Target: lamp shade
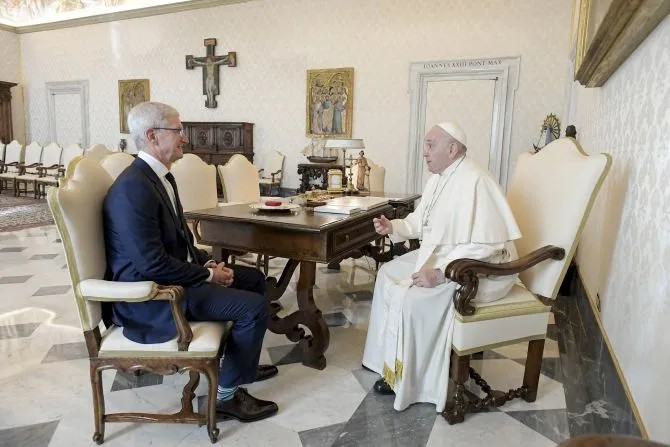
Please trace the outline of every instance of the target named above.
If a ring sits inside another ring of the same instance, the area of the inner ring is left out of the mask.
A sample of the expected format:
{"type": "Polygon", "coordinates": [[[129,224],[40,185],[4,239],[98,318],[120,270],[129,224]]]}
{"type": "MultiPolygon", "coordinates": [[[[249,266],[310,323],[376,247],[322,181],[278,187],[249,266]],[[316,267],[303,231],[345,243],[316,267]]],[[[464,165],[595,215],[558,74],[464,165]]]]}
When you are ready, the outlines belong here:
{"type": "Polygon", "coordinates": [[[350,149],[364,149],[364,144],[362,139],[326,139],[324,146],[326,148],[339,148],[347,150],[350,149]]]}

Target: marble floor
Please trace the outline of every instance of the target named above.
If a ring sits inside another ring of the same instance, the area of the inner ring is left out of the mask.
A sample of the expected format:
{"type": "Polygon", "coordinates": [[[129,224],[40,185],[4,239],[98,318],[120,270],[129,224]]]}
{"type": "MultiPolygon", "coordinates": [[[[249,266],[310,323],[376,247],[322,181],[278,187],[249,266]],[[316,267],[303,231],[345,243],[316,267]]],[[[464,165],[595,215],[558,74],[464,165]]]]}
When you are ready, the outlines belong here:
{"type": "MultiPolygon", "coordinates": [[[[550,324],[537,402],[514,401],[499,409],[466,417],[466,422],[451,427],[435,411],[433,404],[417,404],[402,412],[393,411],[391,397],[375,395],[371,387],[378,376],[360,367],[374,280],[374,261],[365,258],[344,262],[339,272],[318,265],[315,298],[332,331],[326,369],[319,371],[302,366],[299,350],[283,336],[267,333],[260,361],[278,365],[280,373],[276,378],[248,386],[253,395],[278,402],[281,411],[271,419],[249,424],[221,420],[219,446],[550,446],[576,435],[590,432],[636,434],[640,433],[607,353],[596,343],[600,335],[584,310],[574,306],[575,298],[560,298],[555,323],[550,324]],[[589,385],[586,379],[593,379],[601,385],[589,385]]],[[[92,446],[93,419],[87,357],[60,241],[53,225],[0,234],[0,446],[40,447],[45,446],[92,446]]],[[[170,412],[178,408],[180,391],[187,376],[126,375],[107,370],[103,378],[108,411],[142,410],[170,412]]],[[[107,423],[105,446],[210,446],[205,428],[190,425],[107,423]]],[[[494,386],[504,389],[519,386],[525,355],[525,343],[484,352],[472,363],[494,386]]],[[[288,292],[281,302],[289,313],[297,306],[288,292]]],[[[270,274],[278,273],[282,260],[273,260],[270,274]]],[[[204,400],[204,379],[197,391],[200,406],[204,400]]]]}

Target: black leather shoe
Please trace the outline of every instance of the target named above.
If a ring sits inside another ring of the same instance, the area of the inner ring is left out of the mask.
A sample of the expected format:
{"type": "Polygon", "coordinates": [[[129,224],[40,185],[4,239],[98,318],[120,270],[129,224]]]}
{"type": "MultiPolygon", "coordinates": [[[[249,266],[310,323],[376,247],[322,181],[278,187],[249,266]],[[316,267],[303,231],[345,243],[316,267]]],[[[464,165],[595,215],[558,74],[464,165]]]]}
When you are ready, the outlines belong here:
{"type": "Polygon", "coordinates": [[[255,381],[257,382],[266,380],[277,375],[278,373],[278,368],[273,365],[259,365],[257,369],[257,373],[255,381]]]}
{"type": "Polygon", "coordinates": [[[373,387],[374,391],[380,394],[385,395],[390,395],[395,394],[395,393],[389,384],[382,378],[375,382],[374,386],[373,387]]]}
{"type": "Polygon", "coordinates": [[[276,403],[270,401],[266,401],[255,398],[249,394],[245,388],[239,387],[235,393],[232,399],[224,401],[217,401],[216,406],[216,413],[224,419],[235,419],[242,422],[249,422],[256,421],[270,417],[278,412],[278,407],[276,403]]]}

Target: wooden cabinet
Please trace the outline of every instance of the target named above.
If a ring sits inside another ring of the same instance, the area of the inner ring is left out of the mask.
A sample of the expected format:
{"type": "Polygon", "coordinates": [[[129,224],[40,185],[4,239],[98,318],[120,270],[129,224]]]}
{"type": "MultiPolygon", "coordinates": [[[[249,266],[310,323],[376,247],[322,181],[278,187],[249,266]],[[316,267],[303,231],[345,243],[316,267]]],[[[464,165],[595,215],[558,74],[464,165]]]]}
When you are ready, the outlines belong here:
{"type": "Polygon", "coordinates": [[[222,165],[226,163],[233,154],[242,154],[253,164],[253,123],[213,122],[182,122],[185,133],[190,142],[185,148],[185,152],[190,152],[197,155],[209,164],[222,165]]]}
{"type": "Polygon", "coordinates": [[[13,140],[12,121],[11,96],[10,88],[17,85],[16,83],[6,82],[0,81],[0,143],[7,144],[13,140]]]}

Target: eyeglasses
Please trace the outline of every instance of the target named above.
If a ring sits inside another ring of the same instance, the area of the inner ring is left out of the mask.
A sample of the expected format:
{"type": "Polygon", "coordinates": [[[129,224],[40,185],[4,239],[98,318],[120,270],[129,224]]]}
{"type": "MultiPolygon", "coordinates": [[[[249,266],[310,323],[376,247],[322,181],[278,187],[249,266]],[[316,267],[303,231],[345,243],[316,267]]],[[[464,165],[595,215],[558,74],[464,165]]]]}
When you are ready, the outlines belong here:
{"type": "Polygon", "coordinates": [[[168,130],[179,133],[182,136],[186,135],[185,134],[184,129],[180,127],[181,128],[171,128],[157,127],[152,128],[155,130],[168,130]]]}

